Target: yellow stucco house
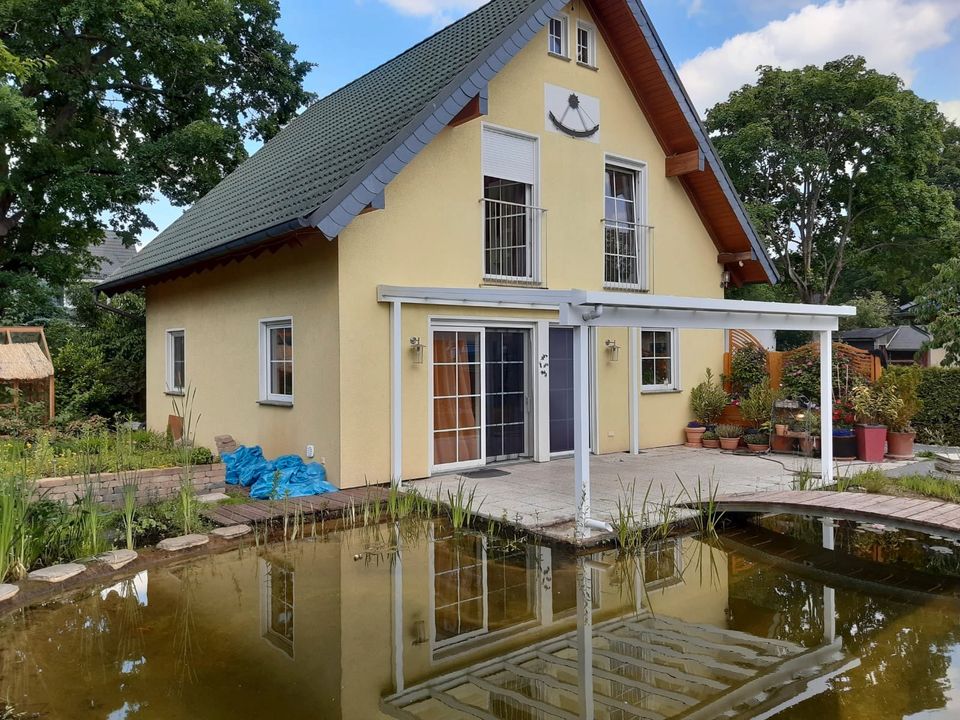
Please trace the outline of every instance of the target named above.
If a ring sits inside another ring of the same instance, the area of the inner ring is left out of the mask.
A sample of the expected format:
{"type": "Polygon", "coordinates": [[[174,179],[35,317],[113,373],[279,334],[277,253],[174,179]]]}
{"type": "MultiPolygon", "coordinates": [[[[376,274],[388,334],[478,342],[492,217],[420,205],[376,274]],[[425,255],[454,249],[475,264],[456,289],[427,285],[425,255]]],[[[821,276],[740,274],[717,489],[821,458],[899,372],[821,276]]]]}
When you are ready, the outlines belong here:
{"type": "MultiPolygon", "coordinates": [[[[640,2],[633,0],[495,0],[310,107],[99,287],[109,293],[145,286],[147,301],[147,424],[164,429],[174,395],[195,387],[201,443],[228,433],[244,444],[261,444],[268,455],[291,452],[322,459],[334,484],[345,487],[458,470],[518,457],[542,462],[573,450],[576,431],[573,332],[559,306],[574,290],[591,294],[594,315],[603,311],[595,293],[720,300],[724,285],[777,281],[772,267],[640,2]]],[[[589,439],[594,452],[611,453],[679,443],[690,415],[688,393],[709,367],[720,370],[723,330],[681,327],[666,312],[643,326],[589,328],[589,439]]]]}

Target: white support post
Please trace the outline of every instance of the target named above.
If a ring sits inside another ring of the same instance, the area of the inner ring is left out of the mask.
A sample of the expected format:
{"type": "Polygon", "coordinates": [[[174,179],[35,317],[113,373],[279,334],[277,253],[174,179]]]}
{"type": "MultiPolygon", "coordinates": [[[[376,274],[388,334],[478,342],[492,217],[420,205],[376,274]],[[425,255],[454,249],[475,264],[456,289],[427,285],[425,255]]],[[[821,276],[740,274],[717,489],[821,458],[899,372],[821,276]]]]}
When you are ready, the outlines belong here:
{"type": "Polygon", "coordinates": [[[395,560],[391,569],[392,603],[392,641],[394,692],[398,693],[403,692],[405,683],[403,660],[404,640],[403,625],[403,578],[402,535],[398,524],[394,524],[392,529],[393,541],[395,545],[395,560]]]}
{"type": "Polygon", "coordinates": [[[391,413],[391,485],[398,488],[402,481],[402,354],[403,350],[402,335],[402,318],[401,309],[403,304],[399,301],[395,301],[390,304],[391,399],[390,403],[391,413]]]}
{"type": "Polygon", "coordinates": [[[534,457],[535,462],[548,462],[550,458],[550,408],[549,375],[550,371],[549,342],[550,333],[548,321],[537,321],[535,332],[534,353],[536,358],[534,385],[535,389],[533,406],[534,432],[535,436],[534,457]]]}
{"type": "Polygon", "coordinates": [[[632,327],[628,329],[629,335],[628,351],[629,355],[629,382],[628,386],[629,402],[630,453],[634,455],[639,454],[639,444],[640,440],[639,423],[640,362],[639,355],[639,328],[632,327]]]}
{"type": "Polygon", "coordinates": [[[589,436],[590,423],[589,400],[589,354],[588,327],[581,323],[573,328],[574,377],[574,462],[576,521],[576,537],[583,537],[585,533],[585,522],[590,516],[590,459],[589,436]]]}
{"type": "Polygon", "coordinates": [[[834,484],[833,469],[833,432],[832,345],[832,332],[828,330],[820,331],[820,379],[821,389],[820,406],[821,428],[820,446],[821,452],[821,485],[828,486],[834,484]]]}
{"type": "MultiPolygon", "coordinates": [[[[833,587],[823,586],[823,619],[824,625],[823,638],[825,643],[832,643],[836,638],[836,628],[835,591],[833,587]]],[[[834,532],[835,524],[833,518],[822,518],[822,545],[824,549],[833,550],[835,545],[835,537],[834,532]]]]}
{"type": "Polygon", "coordinates": [[[580,707],[579,717],[583,720],[594,720],[593,684],[593,664],[592,601],[594,589],[592,585],[592,569],[586,565],[585,558],[581,557],[577,559],[577,640],[578,662],[578,683],[580,707]]]}

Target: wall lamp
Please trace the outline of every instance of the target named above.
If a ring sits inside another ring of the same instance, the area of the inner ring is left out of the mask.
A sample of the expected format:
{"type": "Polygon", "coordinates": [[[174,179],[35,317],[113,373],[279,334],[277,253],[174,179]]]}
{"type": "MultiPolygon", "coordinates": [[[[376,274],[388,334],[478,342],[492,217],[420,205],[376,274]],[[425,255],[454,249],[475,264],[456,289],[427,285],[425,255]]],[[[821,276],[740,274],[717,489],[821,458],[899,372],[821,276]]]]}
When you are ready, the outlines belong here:
{"type": "Polygon", "coordinates": [[[732,279],[732,275],[730,271],[724,270],[721,275],[721,282],[720,284],[721,288],[726,289],[730,286],[732,279]]]}
{"type": "Polygon", "coordinates": [[[619,353],[621,348],[614,339],[607,339],[605,342],[606,349],[610,356],[610,362],[617,362],[619,359],[619,353]]]}
{"type": "Polygon", "coordinates": [[[420,342],[420,338],[416,336],[409,337],[410,350],[415,354],[414,362],[417,364],[423,364],[423,351],[426,346],[420,342]]]}

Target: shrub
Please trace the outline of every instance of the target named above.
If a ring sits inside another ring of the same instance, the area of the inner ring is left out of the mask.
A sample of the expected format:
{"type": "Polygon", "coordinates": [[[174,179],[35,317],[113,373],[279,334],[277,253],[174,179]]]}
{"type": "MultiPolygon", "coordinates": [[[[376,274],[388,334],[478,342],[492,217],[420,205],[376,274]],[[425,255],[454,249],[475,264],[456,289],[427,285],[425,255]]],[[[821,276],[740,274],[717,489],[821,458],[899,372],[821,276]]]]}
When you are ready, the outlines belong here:
{"type": "Polygon", "coordinates": [[[732,392],[742,395],[747,395],[754,386],[768,383],[767,360],[767,351],[763,348],[752,345],[738,347],[731,355],[731,371],[730,380],[732,392]]]}
{"type": "Polygon", "coordinates": [[[947,368],[936,367],[920,369],[920,380],[917,391],[920,408],[913,422],[921,438],[925,440],[937,439],[943,444],[960,445],[960,368],[947,368]]]}
{"type": "Polygon", "coordinates": [[[739,425],[727,424],[722,424],[716,426],[715,431],[718,437],[723,438],[738,438],[742,436],[745,430],[739,425]]]}
{"type": "Polygon", "coordinates": [[[904,404],[892,387],[876,383],[869,385],[861,385],[854,388],[851,394],[851,401],[857,420],[862,423],[874,425],[889,425],[895,422],[904,404]]]}
{"type": "Polygon", "coordinates": [[[888,425],[890,430],[894,432],[909,432],[913,430],[911,423],[921,409],[921,402],[918,396],[918,389],[921,378],[921,372],[920,367],[906,367],[888,368],[883,374],[878,381],[881,386],[889,388],[897,395],[901,402],[895,417],[892,416],[888,425]]]}
{"type": "Polygon", "coordinates": [[[193,447],[191,465],[207,465],[214,462],[214,457],[212,452],[206,447],[202,446],[193,447]]]}
{"type": "Polygon", "coordinates": [[[701,435],[701,440],[709,440],[707,441],[717,440],[719,436],[713,431],[707,430],[701,435]]]}
{"type": "Polygon", "coordinates": [[[696,419],[704,424],[712,424],[721,416],[730,398],[719,383],[713,380],[712,371],[708,368],[706,372],[706,379],[691,390],[690,399],[691,408],[696,419]]]}
{"type": "Polygon", "coordinates": [[[774,402],[776,398],[768,383],[764,382],[753,386],[747,396],[741,401],[740,408],[743,419],[755,428],[760,428],[771,421],[774,402]]]}
{"type": "Polygon", "coordinates": [[[769,445],[769,437],[767,434],[759,433],[754,433],[743,436],[745,441],[748,445],[769,445]]]}

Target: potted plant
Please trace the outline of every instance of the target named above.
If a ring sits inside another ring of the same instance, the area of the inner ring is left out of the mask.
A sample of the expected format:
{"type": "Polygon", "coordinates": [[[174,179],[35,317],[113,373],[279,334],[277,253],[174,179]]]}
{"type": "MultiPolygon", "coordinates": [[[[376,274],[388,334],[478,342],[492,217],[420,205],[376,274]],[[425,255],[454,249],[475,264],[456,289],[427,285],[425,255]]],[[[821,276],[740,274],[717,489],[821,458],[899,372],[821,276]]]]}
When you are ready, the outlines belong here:
{"type": "Polygon", "coordinates": [[[744,440],[750,450],[755,453],[764,453],[769,451],[770,447],[769,435],[762,433],[752,433],[744,436],[744,440]]]}
{"type": "Polygon", "coordinates": [[[708,368],[706,372],[706,379],[691,390],[690,399],[691,408],[696,420],[688,424],[685,430],[687,447],[702,447],[702,434],[707,431],[707,426],[716,422],[722,414],[728,402],[728,395],[719,383],[714,381],[712,371],[708,368]]]}
{"type": "Polygon", "coordinates": [[[903,403],[892,387],[876,383],[856,386],[851,393],[851,402],[857,422],[856,429],[859,459],[868,462],[881,462],[885,456],[887,429],[888,422],[895,422],[903,403]]]}
{"type": "Polygon", "coordinates": [[[744,431],[741,426],[729,424],[716,425],[715,431],[718,437],[721,448],[727,450],[736,450],[739,444],[744,431]]]}
{"type": "Polygon", "coordinates": [[[879,384],[892,389],[900,400],[897,412],[888,418],[887,449],[887,457],[900,460],[912,459],[914,455],[914,442],[916,434],[910,423],[922,407],[917,392],[920,381],[919,369],[912,367],[888,369],[880,378],[879,384]]]}
{"type": "Polygon", "coordinates": [[[855,432],[853,427],[855,420],[854,410],[849,399],[845,398],[834,402],[833,413],[833,459],[853,460],[857,458],[857,441],[855,432]]]}
{"type": "Polygon", "coordinates": [[[753,385],[746,396],[741,401],[740,405],[741,415],[751,428],[758,430],[769,426],[773,411],[774,403],[776,399],[775,394],[771,389],[768,382],[753,385]]]}
{"type": "Polygon", "coordinates": [[[708,430],[701,435],[701,440],[703,447],[713,449],[718,448],[720,444],[718,435],[714,431],[708,430]]]}

